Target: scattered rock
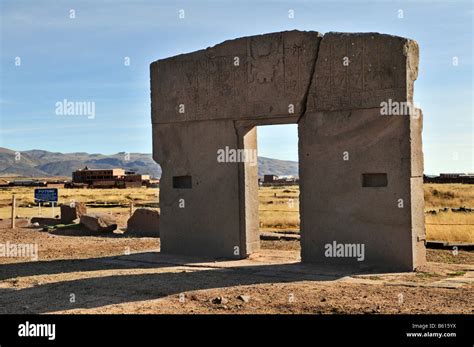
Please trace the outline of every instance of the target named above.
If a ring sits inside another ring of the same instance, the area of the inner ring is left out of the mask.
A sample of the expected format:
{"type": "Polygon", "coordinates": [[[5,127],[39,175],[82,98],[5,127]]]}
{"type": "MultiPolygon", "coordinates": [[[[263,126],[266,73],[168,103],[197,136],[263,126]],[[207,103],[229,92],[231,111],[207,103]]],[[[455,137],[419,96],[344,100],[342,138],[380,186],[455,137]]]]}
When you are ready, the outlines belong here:
{"type": "Polygon", "coordinates": [[[134,235],[152,237],[159,237],[159,222],[160,216],[159,212],[154,210],[141,208],[136,210],[130,218],[127,223],[127,233],[133,233],[134,235]]]}
{"type": "Polygon", "coordinates": [[[324,298],[321,298],[321,302],[326,302],[327,301],[326,298],[322,297],[324,298]]]}
{"type": "Polygon", "coordinates": [[[228,300],[224,297],[219,296],[217,297],[212,299],[211,302],[214,304],[224,304],[228,303],[228,300]]]}
{"type": "Polygon", "coordinates": [[[80,216],[80,223],[88,229],[92,231],[99,232],[112,232],[117,229],[117,225],[114,220],[112,216],[105,214],[85,214],[80,216]]]}
{"type": "Polygon", "coordinates": [[[61,223],[60,219],[44,217],[34,217],[30,219],[30,224],[33,224],[38,223],[39,226],[53,226],[61,223]]]}
{"type": "Polygon", "coordinates": [[[66,224],[71,224],[75,220],[88,212],[85,204],[80,202],[76,202],[70,205],[62,205],[60,206],[61,214],[61,223],[66,224]]]}
{"type": "Polygon", "coordinates": [[[237,298],[246,303],[248,303],[249,302],[251,297],[248,295],[239,295],[237,298]]]}

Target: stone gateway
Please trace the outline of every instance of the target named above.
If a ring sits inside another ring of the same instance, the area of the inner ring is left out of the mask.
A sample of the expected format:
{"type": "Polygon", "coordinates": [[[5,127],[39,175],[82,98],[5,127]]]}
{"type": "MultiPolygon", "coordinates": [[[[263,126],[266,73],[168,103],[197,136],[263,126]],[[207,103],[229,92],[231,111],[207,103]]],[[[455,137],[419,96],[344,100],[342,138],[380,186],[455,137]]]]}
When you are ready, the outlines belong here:
{"type": "Polygon", "coordinates": [[[151,83],[151,105],[153,132],[153,159],[163,167],[160,189],[160,226],[161,248],[163,253],[243,259],[259,249],[257,166],[249,160],[222,161],[217,158],[218,151],[238,150],[257,151],[256,126],[274,124],[298,124],[299,147],[301,245],[301,261],[397,271],[411,271],[425,262],[424,200],[423,193],[422,113],[420,109],[413,110],[402,105],[413,105],[414,82],[418,72],[418,44],[411,39],[376,33],[328,33],[289,31],[229,40],[210,48],[153,62],[150,67],[151,83]],[[363,262],[354,256],[326,257],[326,244],[359,245],[365,250],[363,262]],[[395,115],[387,111],[387,103],[398,110],[395,115]]]}

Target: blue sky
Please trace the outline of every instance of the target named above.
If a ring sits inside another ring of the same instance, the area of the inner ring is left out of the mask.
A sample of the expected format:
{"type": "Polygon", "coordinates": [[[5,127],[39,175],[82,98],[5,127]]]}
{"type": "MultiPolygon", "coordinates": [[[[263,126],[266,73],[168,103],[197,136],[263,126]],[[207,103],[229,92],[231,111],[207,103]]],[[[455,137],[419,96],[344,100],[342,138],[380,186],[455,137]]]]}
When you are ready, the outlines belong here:
{"type": "MultiPolygon", "coordinates": [[[[420,104],[425,116],[423,133],[426,173],[474,171],[473,60],[473,1],[180,1],[115,1],[1,0],[1,78],[0,103],[1,119],[0,146],[22,151],[35,148],[63,152],[115,153],[120,152],[151,152],[151,131],[149,89],[149,64],[154,60],[211,46],[231,38],[292,29],[304,30],[354,32],[382,32],[416,39],[420,46],[420,73],[415,85],[415,101],[420,104]],[[83,116],[57,116],[55,104],[64,99],[79,101],[95,101],[97,114],[93,120],[83,116]],[[287,18],[289,9],[294,10],[294,19],[287,18]],[[21,57],[21,66],[15,66],[15,57],[21,57]],[[124,66],[124,57],[130,57],[130,66],[124,66]],[[70,18],[71,9],[75,10],[75,19],[70,18]],[[178,18],[182,8],[185,19],[178,18]],[[399,18],[399,10],[403,10],[403,18],[399,18]],[[452,63],[455,56],[458,62],[457,66],[452,63]]],[[[258,127],[259,155],[297,161],[297,133],[295,125],[258,127]]]]}

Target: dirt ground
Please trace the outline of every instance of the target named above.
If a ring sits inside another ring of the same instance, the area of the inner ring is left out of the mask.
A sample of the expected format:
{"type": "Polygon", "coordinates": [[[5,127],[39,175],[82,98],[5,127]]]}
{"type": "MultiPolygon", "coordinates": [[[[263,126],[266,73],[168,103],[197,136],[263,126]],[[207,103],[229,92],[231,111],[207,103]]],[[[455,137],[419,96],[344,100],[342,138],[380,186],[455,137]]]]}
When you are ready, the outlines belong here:
{"type": "Polygon", "coordinates": [[[375,313],[474,313],[474,252],[460,251],[456,254],[448,250],[428,250],[428,264],[418,272],[395,274],[357,274],[325,267],[299,263],[299,243],[295,241],[262,241],[262,251],[248,259],[236,261],[220,261],[168,256],[159,253],[159,239],[129,237],[125,234],[94,235],[84,230],[58,231],[51,233],[28,227],[26,222],[19,222],[17,229],[9,229],[6,221],[0,221],[0,244],[38,244],[38,261],[26,258],[0,257],[0,313],[234,313],[296,313],[315,314],[348,313],[352,314],[375,313]]]}

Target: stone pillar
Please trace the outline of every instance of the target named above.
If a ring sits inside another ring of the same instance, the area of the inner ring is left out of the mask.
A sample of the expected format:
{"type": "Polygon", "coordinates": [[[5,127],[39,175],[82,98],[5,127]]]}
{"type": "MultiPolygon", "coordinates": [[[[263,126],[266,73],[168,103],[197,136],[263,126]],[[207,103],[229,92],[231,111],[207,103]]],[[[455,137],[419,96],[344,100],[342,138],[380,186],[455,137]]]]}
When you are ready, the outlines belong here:
{"type": "Polygon", "coordinates": [[[257,138],[257,127],[238,127],[237,131],[239,139],[238,148],[244,150],[249,160],[237,164],[239,168],[239,180],[240,220],[239,220],[241,231],[241,251],[243,256],[247,256],[260,249],[259,215],[258,182],[257,138]]]}
{"type": "Polygon", "coordinates": [[[421,145],[421,112],[416,110],[411,115],[403,109],[394,112],[393,105],[408,106],[413,111],[413,85],[417,75],[418,47],[414,41],[393,36],[377,34],[344,34],[330,33],[323,37],[308,98],[308,109],[299,123],[300,198],[302,261],[349,265],[356,268],[372,268],[398,270],[411,270],[424,263],[423,167],[421,145]],[[353,245],[363,247],[363,254],[355,256],[353,245]],[[384,113],[383,103],[390,104],[388,114],[384,113]]]}
{"type": "Polygon", "coordinates": [[[218,163],[217,158],[217,151],[226,147],[236,149],[238,145],[238,138],[233,121],[202,121],[200,122],[173,123],[153,125],[153,139],[154,143],[153,158],[162,166],[162,175],[160,183],[160,224],[161,252],[171,254],[194,255],[212,257],[241,258],[245,255],[240,251],[241,245],[239,202],[239,168],[237,163],[218,163]]]}

